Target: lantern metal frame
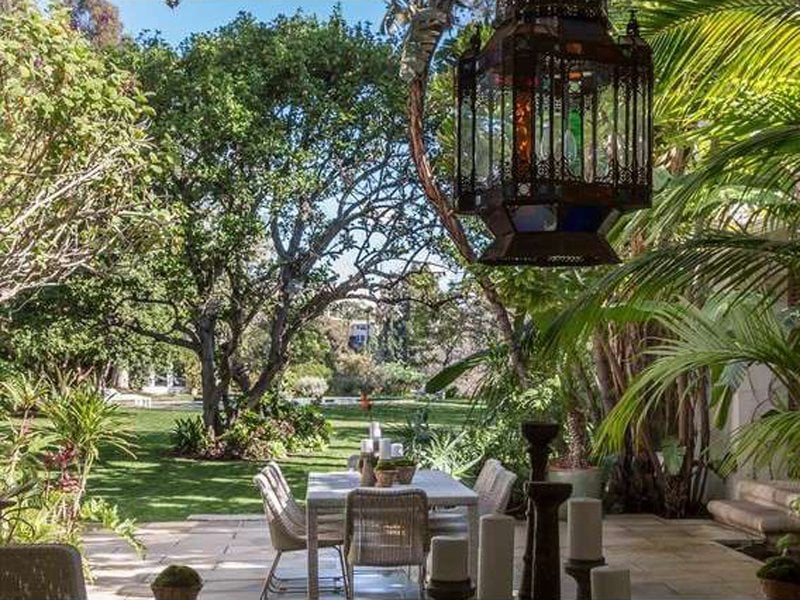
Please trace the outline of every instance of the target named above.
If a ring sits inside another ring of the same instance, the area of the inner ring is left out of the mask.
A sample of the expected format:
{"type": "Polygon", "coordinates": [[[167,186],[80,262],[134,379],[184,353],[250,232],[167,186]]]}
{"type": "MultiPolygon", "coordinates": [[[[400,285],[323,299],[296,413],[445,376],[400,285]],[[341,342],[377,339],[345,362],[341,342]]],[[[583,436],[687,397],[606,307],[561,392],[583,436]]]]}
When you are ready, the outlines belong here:
{"type": "Polygon", "coordinates": [[[581,266],[617,262],[617,256],[604,236],[621,213],[650,206],[652,187],[652,111],[653,67],[651,50],[639,35],[638,23],[632,14],[625,36],[614,39],[602,0],[498,0],[494,35],[482,49],[477,34],[456,65],[456,212],[480,216],[495,239],[481,258],[481,262],[496,265],[581,266]]]}

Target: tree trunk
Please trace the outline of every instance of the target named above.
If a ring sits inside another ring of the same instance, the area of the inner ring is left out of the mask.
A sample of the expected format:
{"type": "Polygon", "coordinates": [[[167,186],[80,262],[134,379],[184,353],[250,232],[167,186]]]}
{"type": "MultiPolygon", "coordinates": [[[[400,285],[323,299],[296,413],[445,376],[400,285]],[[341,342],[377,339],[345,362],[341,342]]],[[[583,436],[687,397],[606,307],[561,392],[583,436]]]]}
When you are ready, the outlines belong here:
{"type": "Polygon", "coordinates": [[[216,436],[221,433],[221,423],[219,417],[219,392],[217,384],[217,379],[215,353],[215,330],[216,319],[208,315],[204,315],[196,321],[196,330],[200,345],[199,357],[201,368],[201,376],[203,419],[206,428],[216,436]]]}

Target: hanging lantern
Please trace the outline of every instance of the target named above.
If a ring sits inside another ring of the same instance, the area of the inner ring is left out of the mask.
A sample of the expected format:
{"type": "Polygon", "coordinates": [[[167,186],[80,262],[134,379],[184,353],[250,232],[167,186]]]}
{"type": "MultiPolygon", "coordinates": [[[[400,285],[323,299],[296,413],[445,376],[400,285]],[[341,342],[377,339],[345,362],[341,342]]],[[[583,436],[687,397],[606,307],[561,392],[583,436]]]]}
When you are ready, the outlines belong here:
{"type": "Polygon", "coordinates": [[[619,262],[604,235],[622,212],[649,207],[652,184],[652,103],[653,71],[651,50],[641,37],[633,13],[625,36],[614,40],[602,0],[498,0],[496,31],[482,50],[478,36],[457,64],[457,151],[456,210],[463,214],[477,214],[485,223],[495,239],[481,258],[482,263],[502,265],[577,266],[619,262]]]}

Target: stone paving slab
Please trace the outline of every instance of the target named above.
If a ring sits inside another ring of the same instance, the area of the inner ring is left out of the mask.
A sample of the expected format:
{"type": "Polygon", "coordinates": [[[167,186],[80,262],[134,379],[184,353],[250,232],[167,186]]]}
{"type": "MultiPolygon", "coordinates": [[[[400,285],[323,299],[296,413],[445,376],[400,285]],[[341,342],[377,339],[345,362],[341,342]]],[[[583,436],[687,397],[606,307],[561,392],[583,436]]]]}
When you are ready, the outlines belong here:
{"type": "MultiPolygon", "coordinates": [[[[265,523],[260,515],[198,515],[195,519],[180,522],[144,524],[138,531],[147,548],[146,556],[140,558],[122,541],[101,531],[90,533],[85,547],[96,578],[90,589],[89,600],[114,600],[150,598],[149,583],[164,566],[173,563],[188,563],[199,571],[206,582],[200,600],[258,600],[266,572],[274,557],[265,523]]],[[[632,594],[635,600],[665,600],[677,598],[700,600],[754,600],[761,597],[755,572],[761,563],[713,541],[746,539],[743,533],[706,520],[666,520],[650,515],[608,516],[604,523],[605,554],[608,564],[631,568],[632,594]]],[[[356,597],[379,600],[418,598],[416,574],[409,578],[405,569],[384,570],[358,569],[356,573],[356,597]]],[[[279,572],[282,577],[305,577],[305,556],[303,552],[284,554],[279,572]]],[[[525,536],[524,522],[516,527],[514,569],[517,586],[521,576],[525,536]]],[[[320,562],[322,576],[339,575],[338,562],[333,551],[323,551],[320,562]]],[[[574,582],[564,575],[562,582],[562,598],[575,598],[574,582]]],[[[566,524],[561,524],[562,555],[566,555],[566,524]]],[[[291,600],[306,597],[303,591],[277,596],[291,600]]],[[[342,592],[322,594],[326,600],[344,598],[342,592]]]]}

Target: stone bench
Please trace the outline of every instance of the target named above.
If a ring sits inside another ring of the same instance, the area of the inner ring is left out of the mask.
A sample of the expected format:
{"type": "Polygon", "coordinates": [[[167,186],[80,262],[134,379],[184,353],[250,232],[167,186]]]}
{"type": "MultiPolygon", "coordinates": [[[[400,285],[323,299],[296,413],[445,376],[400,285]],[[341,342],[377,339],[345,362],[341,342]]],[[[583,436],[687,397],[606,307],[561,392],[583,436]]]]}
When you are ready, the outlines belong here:
{"type": "Polygon", "coordinates": [[[788,481],[775,481],[763,482],[747,480],[737,483],[736,500],[716,500],[709,502],[707,508],[716,521],[742,529],[750,533],[773,539],[788,533],[800,534],[800,517],[792,509],[793,502],[800,501],[800,482],[788,481]]]}

